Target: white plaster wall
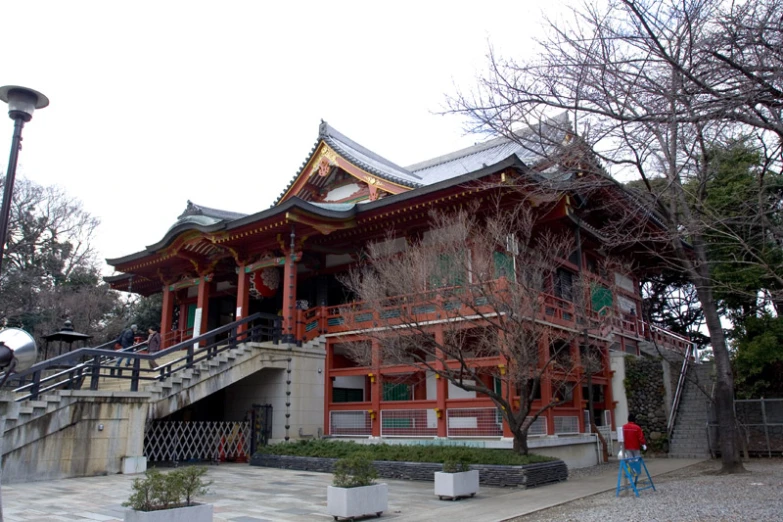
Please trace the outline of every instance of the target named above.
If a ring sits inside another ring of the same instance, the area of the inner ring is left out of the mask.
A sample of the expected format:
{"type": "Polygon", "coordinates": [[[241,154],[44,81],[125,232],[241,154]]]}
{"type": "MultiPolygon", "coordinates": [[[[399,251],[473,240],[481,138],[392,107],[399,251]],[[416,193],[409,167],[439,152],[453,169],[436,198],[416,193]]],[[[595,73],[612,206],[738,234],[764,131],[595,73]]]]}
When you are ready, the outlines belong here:
{"type": "Polygon", "coordinates": [[[426,396],[427,400],[437,400],[437,380],[435,376],[434,372],[428,371],[426,374],[426,396]]]}
{"type": "Polygon", "coordinates": [[[358,183],[352,183],[350,184],[344,185],[336,188],[328,192],[324,198],[324,202],[331,202],[343,200],[358,192],[361,188],[358,183]]]}
{"type": "Polygon", "coordinates": [[[529,439],[528,445],[531,452],[537,454],[558,458],[564,461],[570,469],[575,469],[594,466],[598,464],[598,448],[595,437],[579,437],[569,441],[568,438],[560,438],[559,440],[550,438],[534,439],[529,439]],[[552,440],[561,444],[551,444],[552,440]]]}
{"type": "MultiPolygon", "coordinates": [[[[448,398],[453,399],[472,398],[476,398],[476,391],[467,391],[463,389],[456,386],[450,382],[448,384],[448,398]]],[[[465,384],[473,384],[474,381],[465,380],[465,384]]]]}
{"type": "MultiPolygon", "coordinates": [[[[614,351],[610,351],[610,368],[612,372],[612,382],[611,380],[612,394],[616,405],[614,409],[614,420],[617,427],[621,426],[626,423],[628,415],[628,402],[625,390],[624,381],[626,376],[625,367],[625,358],[633,356],[632,355],[614,351]]],[[[616,439],[616,430],[614,436],[616,439]]]]}
{"type": "Polygon", "coordinates": [[[337,388],[356,389],[365,389],[365,376],[337,376],[333,382],[333,387],[337,388]]]}
{"type": "Polygon", "coordinates": [[[226,389],[224,409],[226,419],[242,420],[253,404],[271,404],[273,412],[271,439],[283,441],[286,434],[285,425],[289,424],[288,436],[292,439],[300,438],[300,428],[303,436],[315,436],[320,428],[323,433],[324,403],[324,379],[323,367],[325,355],[322,348],[306,349],[293,347],[290,351],[281,350],[276,357],[291,358],[290,390],[286,382],[288,374],[285,369],[264,369],[234,383],[226,389]],[[286,419],[286,391],[290,391],[290,418],[286,419]]]}

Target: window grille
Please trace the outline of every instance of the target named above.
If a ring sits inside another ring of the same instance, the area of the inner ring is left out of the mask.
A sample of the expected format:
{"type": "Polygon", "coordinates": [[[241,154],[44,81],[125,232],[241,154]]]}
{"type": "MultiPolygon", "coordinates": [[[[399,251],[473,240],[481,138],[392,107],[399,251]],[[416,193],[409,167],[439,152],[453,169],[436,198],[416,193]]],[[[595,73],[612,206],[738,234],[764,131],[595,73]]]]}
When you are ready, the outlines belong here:
{"type": "Polygon", "coordinates": [[[578,416],[554,416],[554,431],[555,435],[575,434],[579,434],[578,416]]]}
{"type": "Polygon", "coordinates": [[[404,410],[381,410],[381,436],[386,437],[433,437],[437,436],[437,429],[438,425],[437,412],[433,409],[408,409],[404,410]]]}
{"type": "Polygon", "coordinates": [[[528,437],[539,436],[544,436],[548,435],[547,422],[547,418],[544,416],[539,416],[531,425],[528,431],[528,437]]]}
{"type": "Polygon", "coordinates": [[[368,411],[364,410],[350,410],[346,411],[330,411],[330,427],[329,434],[333,436],[368,436],[372,434],[371,421],[371,417],[368,411]]]}
{"type": "Polygon", "coordinates": [[[452,437],[501,437],[503,433],[502,422],[498,422],[497,408],[455,408],[447,410],[447,436],[452,437]]]}

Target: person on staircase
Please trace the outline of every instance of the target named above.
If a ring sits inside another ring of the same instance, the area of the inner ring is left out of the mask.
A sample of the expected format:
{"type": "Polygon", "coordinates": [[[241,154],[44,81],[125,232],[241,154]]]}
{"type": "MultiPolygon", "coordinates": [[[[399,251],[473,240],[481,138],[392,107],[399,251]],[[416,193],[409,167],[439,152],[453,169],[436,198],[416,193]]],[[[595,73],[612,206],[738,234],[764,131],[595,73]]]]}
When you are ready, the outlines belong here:
{"type": "Polygon", "coordinates": [[[628,418],[628,422],[622,428],[623,432],[625,456],[626,458],[641,457],[641,451],[647,449],[646,442],[642,429],[636,422],[636,415],[633,413],[629,413],[628,418]]]}
{"type": "MultiPolygon", "coordinates": [[[[161,337],[158,331],[158,327],[154,326],[150,326],[148,329],[148,353],[152,354],[156,353],[160,351],[161,343],[161,337]]],[[[150,369],[154,369],[156,365],[155,360],[151,359],[148,361],[150,369]]]]}
{"type": "MultiPolygon", "coordinates": [[[[116,342],[119,346],[118,350],[124,350],[133,346],[136,332],[138,327],[134,324],[123,330],[116,342]]],[[[120,368],[124,359],[125,363],[125,366],[128,367],[132,365],[132,358],[124,358],[120,356],[117,358],[116,367],[120,368]]]]}

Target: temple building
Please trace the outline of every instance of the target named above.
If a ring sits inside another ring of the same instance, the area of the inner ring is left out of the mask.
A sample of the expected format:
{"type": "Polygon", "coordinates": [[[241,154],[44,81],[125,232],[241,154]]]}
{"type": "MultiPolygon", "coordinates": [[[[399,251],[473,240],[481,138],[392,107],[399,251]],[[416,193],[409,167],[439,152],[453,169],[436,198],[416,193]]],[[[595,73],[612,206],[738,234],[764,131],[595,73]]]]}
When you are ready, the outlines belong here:
{"type": "MultiPolygon", "coordinates": [[[[390,229],[402,237],[427,234],[432,209],[446,212],[476,201],[510,180],[533,175],[547,178],[581,176],[579,161],[570,160],[567,151],[575,139],[564,116],[521,131],[514,140],[499,138],[404,168],[365,148],[322,121],[315,144],[300,169],[270,208],[247,216],[190,202],[162,239],[139,252],[107,261],[120,274],[106,278],[113,288],[143,295],[162,294],[161,334],[165,348],[259,312],[279,317],[280,337],[274,341],[304,348],[320,355],[317,379],[324,389],[306,405],[294,400],[291,409],[304,408],[317,418],[306,423],[293,420],[293,432],[351,437],[439,437],[501,440],[510,434],[491,399],[447,383],[416,365],[388,369],[347,357],[348,344],[363,340],[362,328],[370,328],[345,319],[343,307],[353,301],[340,278],[359,262],[368,243],[387,240],[390,229]]],[[[602,306],[612,307],[613,324],[592,336],[604,362],[592,379],[597,424],[610,428],[622,424],[622,382],[618,383],[610,362],[611,353],[636,354],[650,340],[680,351],[689,341],[649,325],[642,320],[640,273],[597,274],[611,282],[612,291],[602,306]]],[[[539,226],[581,231],[579,252],[563,262],[547,302],[545,320],[561,329],[579,329],[568,289],[571,274],[596,266],[607,252],[599,231],[602,212],[585,207],[592,204],[565,190],[550,196],[551,205],[539,226]]],[[[552,408],[547,410],[529,434],[538,436],[575,435],[589,431],[584,417],[587,391],[581,381],[552,408]]],[[[475,363],[505,372],[503,358],[484,358],[475,363]]],[[[627,248],[620,254],[639,267],[645,267],[637,252],[627,248]]],[[[442,326],[435,312],[430,323],[434,336],[442,326]]],[[[553,391],[542,386],[538,400],[549,401],[553,391]]],[[[568,348],[578,358],[579,340],[568,348]]]]}

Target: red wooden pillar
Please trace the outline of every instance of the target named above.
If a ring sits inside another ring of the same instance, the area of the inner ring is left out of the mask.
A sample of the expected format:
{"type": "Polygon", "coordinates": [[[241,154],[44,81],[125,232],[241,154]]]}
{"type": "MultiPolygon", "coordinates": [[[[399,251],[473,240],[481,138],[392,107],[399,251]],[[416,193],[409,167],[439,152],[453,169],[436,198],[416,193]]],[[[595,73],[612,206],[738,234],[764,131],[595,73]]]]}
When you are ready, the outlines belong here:
{"type": "MultiPolygon", "coordinates": [[[[243,263],[238,266],[237,296],[235,320],[243,319],[249,315],[249,283],[250,279],[245,270],[246,265],[243,263]]],[[[248,330],[248,324],[246,323],[238,326],[238,335],[248,330]]]]}
{"type": "MultiPolygon", "coordinates": [[[[571,348],[571,356],[576,368],[576,380],[574,384],[573,396],[574,404],[580,411],[578,418],[578,423],[581,433],[589,432],[589,426],[586,426],[584,420],[584,410],[589,409],[589,405],[586,405],[585,401],[589,400],[589,394],[585,398],[583,391],[583,387],[582,383],[587,381],[584,374],[585,370],[581,363],[581,355],[578,341],[575,347],[573,342],[571,348]]],[[[585,349],[588,350],[589,343],[589,339],[582,339],[586,342],[585,349]]]]}
{"type": "Polygon", "coordinates": [[[283,298],[282,311],[283,315],[282,328],[282,333],[283,341],[289,343],[295,342],[296,310],[297,280],[297,257],[295,251],[295,234],[292,228],[291,235],[291,244],[286,256],[286,261],[284,266],[283,287],[283,298]]]}
{"type": "Polygon", "coordinates": [[[165,348],[173,345],[171,336],[174,307],[174,302],[173,295],[168,284],[167,283],[163,288],[162,310],[160,330],[160,334],[162,342],[160,347],[165,348]]]}
{"type": "Polygon", "coordinates": [[[382,393],[381,390],[381,376],[379,371],[381,359],[381,350],[380,343],[376,340],[372,340],[372,371],[369,376],[370,380],[371,396],[371,432],[373,436],[378,437],[381,435],[380,422],[381,411],[380,410],[382,393]]]}
{"type": "MultiPolygon", "coordinates": [[[[448,391],[448,380],[440,377],[436,376],[436,397],[438,413],[437,433],[438,437],[447,437],[447,420],[446,403],[448,391]]],[[[434,332],[434,335],[436,344],[442,346],[444,341],[444,334],[442,326],[437,326],[434,332]]],[[[437,367],[444,368],[443,355],[439,350],[437,357],[438,361],[436,361],[437,367]]]]}
{"type": "Polygon", "coordinates": [[[193,337],[196,337],[205,333],[206,333],[208,325],[208,305],[210,294],[210,289],[211,285],[207,276],[202,276],[199,281],[196,313],[194,323],[194,328],[193,337]]]}

